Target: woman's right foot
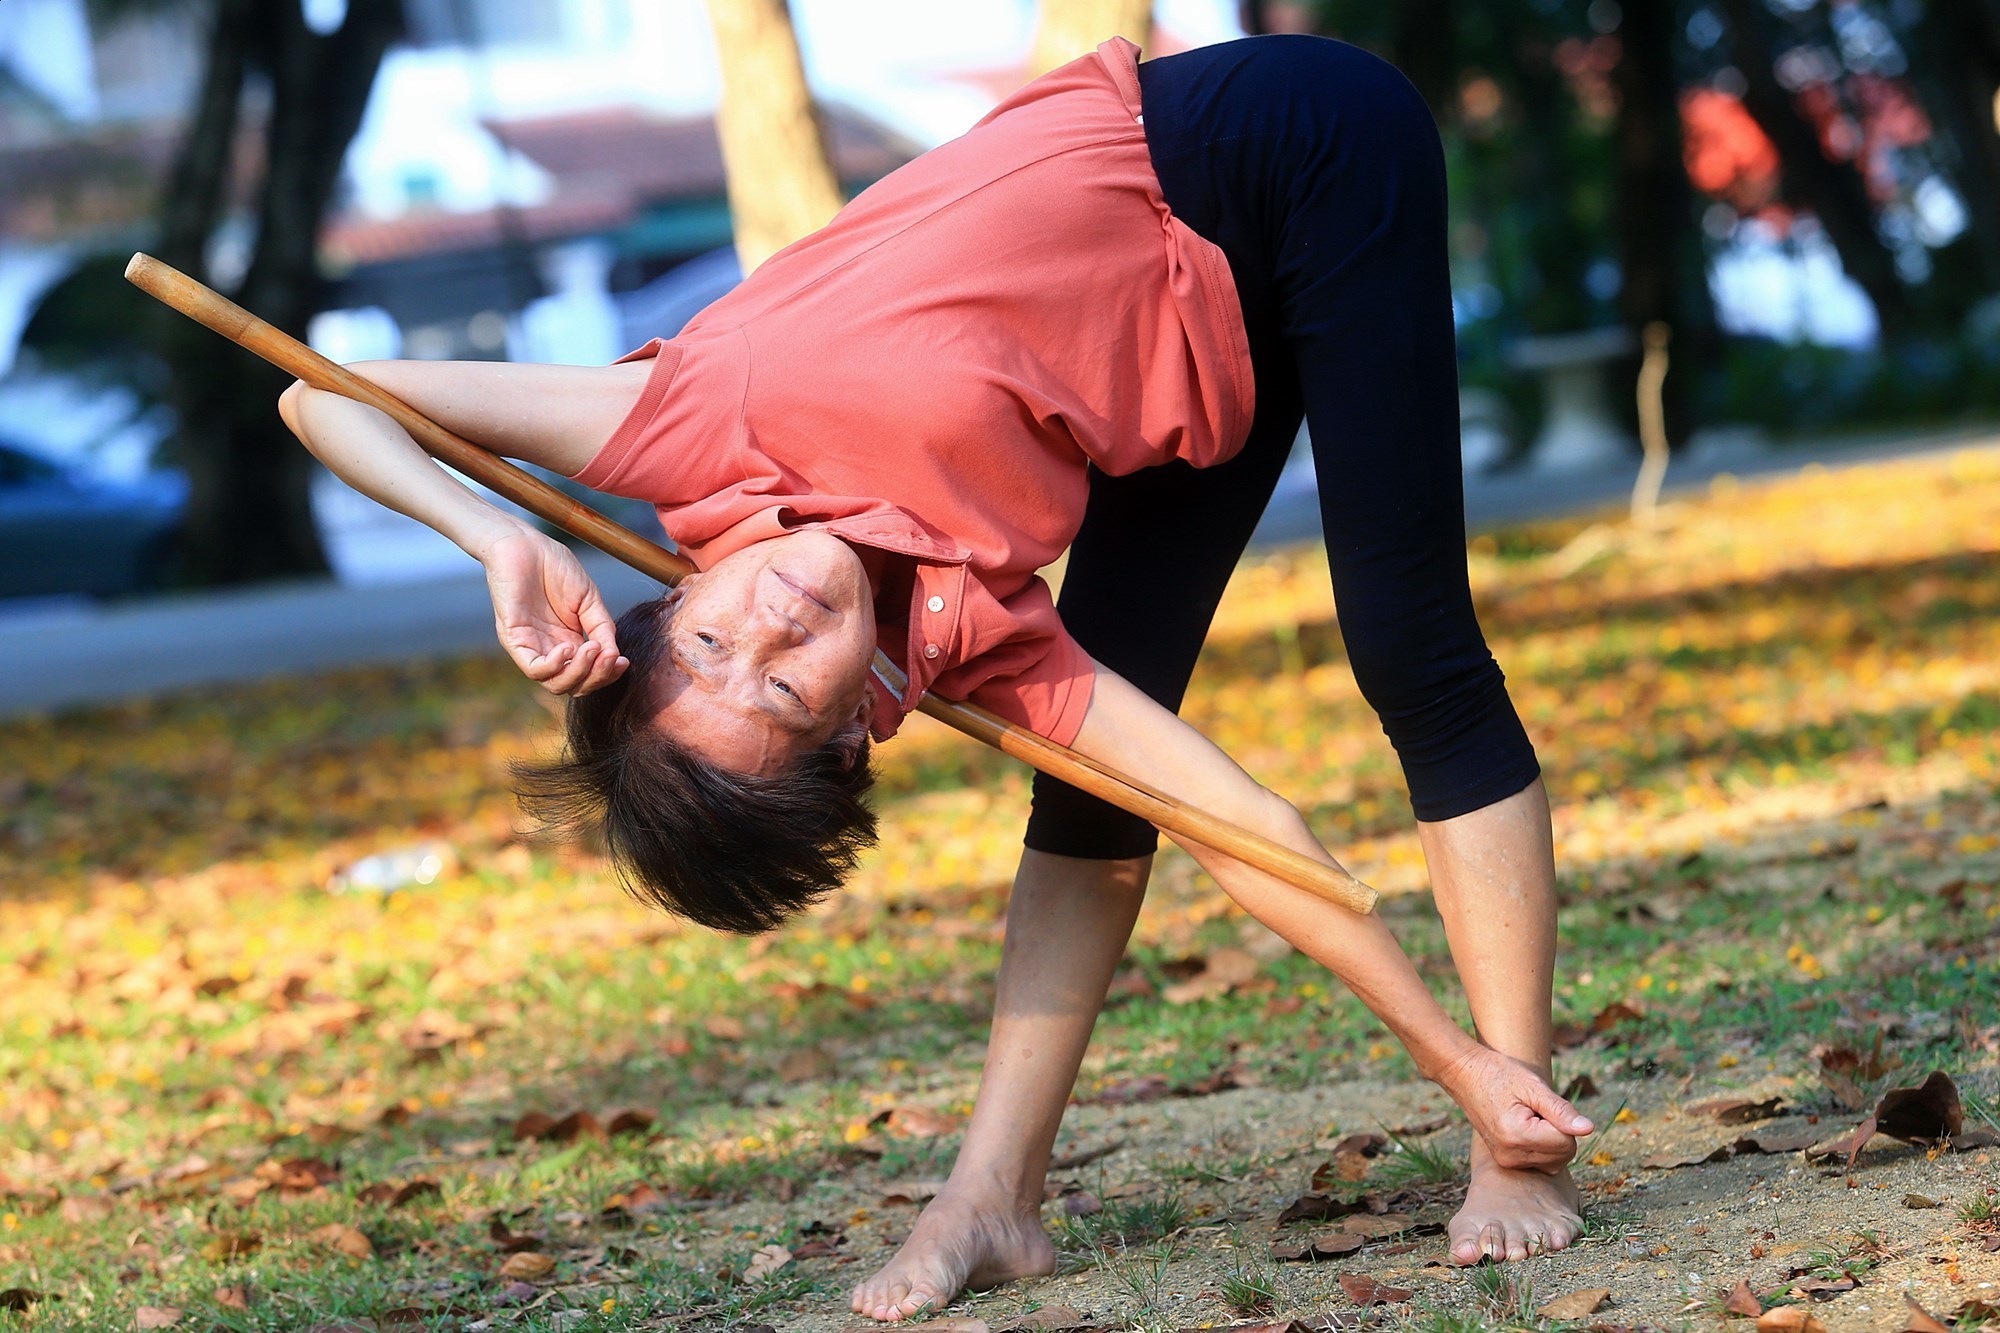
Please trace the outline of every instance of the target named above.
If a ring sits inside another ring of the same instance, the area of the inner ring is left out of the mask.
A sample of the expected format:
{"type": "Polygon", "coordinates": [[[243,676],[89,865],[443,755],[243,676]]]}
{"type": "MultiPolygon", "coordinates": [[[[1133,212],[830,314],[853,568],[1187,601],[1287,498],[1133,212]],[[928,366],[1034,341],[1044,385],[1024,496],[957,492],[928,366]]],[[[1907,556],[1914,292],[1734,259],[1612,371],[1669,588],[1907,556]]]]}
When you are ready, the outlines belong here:
{"type": "Polygon", "coordinates": [[[965,1289],[985,1289],[1024,1277],[1049,1274],[1055,1267],[1055,1250],[1040,1225],[1038,1209],[1004,1198],[981,1198],[946,1187],[923,1211],[906,1242],[886,1266],[856,1287],[850,1307],[858,1314],[887,1322],[941,1309],[965,1289]]]}

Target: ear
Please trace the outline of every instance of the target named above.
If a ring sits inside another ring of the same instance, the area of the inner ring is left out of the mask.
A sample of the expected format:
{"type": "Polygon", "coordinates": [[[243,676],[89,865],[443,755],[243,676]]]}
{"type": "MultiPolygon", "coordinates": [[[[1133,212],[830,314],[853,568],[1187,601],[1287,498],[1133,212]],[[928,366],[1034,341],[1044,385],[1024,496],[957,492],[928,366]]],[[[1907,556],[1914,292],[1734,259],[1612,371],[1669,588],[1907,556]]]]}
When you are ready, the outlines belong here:
{"type": "Polygon", "coordinates": [[[858,716],[833,736],[832,743],[838,750],[843,772],[850,772],[866,761],[870,736],[866,721],[858,716]]]}

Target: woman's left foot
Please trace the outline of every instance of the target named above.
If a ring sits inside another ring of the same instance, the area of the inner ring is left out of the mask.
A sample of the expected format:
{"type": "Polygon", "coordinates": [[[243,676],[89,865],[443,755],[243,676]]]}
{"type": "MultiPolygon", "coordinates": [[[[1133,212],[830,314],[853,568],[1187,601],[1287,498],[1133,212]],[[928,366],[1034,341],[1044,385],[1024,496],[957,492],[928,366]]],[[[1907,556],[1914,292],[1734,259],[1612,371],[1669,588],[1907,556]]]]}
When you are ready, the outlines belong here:
{"type": "Polygon", "coordinates": [[[1482,1259],[1515,1260],[1568,1247],[1581,1232],[1580,1197],[1567,1169],[1552,1174],[1537,1170],[1511,1170],[1495,1164],[1484,1143],[1475,1136],[1472,1154],[1471,1181],[1463,1207],[1448,1225],[1450,1261],[1461,1266],[1479,1263],[1482,1259]]]}

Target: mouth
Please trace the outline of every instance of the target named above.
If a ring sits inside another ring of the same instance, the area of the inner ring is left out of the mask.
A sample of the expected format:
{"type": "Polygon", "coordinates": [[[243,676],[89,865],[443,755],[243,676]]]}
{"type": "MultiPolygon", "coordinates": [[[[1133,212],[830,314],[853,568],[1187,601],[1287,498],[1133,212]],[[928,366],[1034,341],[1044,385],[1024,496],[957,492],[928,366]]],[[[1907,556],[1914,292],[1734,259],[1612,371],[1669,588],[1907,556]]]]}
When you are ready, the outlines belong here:
{"type": "Polygon", "coordinates": [[[834,609],[824,598],[816,587],[802,583],[784,573],[773,571],[778,581],[794,595],[824,611],[833,613],[834,609]]]}

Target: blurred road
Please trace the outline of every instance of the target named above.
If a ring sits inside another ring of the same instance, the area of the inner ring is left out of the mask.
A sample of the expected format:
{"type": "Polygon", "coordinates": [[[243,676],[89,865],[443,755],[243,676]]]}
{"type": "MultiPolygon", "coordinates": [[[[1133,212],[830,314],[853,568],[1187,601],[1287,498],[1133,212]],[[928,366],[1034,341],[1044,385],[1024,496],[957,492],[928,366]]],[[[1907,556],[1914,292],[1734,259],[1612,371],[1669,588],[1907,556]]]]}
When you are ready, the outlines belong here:
{"type": "MultiPolygon", "coordinates": [[[[141,696],[192,686],[320,670],[498,650],[482,578],[473,572],[421,582],[347,588],[327,581],[100,606],[88,602],[0,605],[0,716],[141,696]]],[[[1467,479],[1468,527],[1473,530],[1621,504],[1630,493],[1631,472],[1549,475],[1517,473],[1467,479]]],[[[1995,442],[1991,429],[1899,437],[1820,448],[1793,446],[1770,452],[1720,450],[1672,464],[1665,488],[1668,495],[1702,487],[1723,472],[1743,476],[1794,471],[1808,464],[1835,467],[1882,458],[1995,442]]],[[[1272,546],[1317,537],[1319,529],[1311,467],[1296,466],[1287,472],[1254,540],[1272,546]]],[[[657,590],[651,581],[604,556],[585,559],[613,608],[622,608],[657,590]]]]}

